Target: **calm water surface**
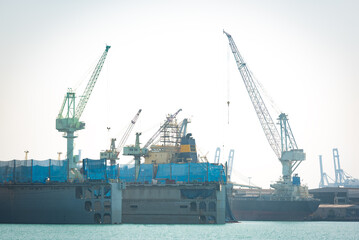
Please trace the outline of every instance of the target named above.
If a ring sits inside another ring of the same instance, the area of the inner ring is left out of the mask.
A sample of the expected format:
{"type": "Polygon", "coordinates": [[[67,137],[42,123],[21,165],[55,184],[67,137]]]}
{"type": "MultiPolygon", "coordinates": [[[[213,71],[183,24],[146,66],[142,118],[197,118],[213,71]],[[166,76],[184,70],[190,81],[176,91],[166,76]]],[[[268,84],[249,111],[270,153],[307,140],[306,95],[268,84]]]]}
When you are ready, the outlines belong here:
{"type": "Polygon", "coordinates": [[[4,239],[8,240],[15,239],[48,239],[52,240],[59,239],[74,239],[78,240],[83,239],[183,239],[282,239],[312,239],[317,240],[338,239],[359,240],[359,222],[243,222],[223,225],[136,225],[132,224],[112,225],[39,225],[7,224],[0,224],[0,240],[4,239]]]}

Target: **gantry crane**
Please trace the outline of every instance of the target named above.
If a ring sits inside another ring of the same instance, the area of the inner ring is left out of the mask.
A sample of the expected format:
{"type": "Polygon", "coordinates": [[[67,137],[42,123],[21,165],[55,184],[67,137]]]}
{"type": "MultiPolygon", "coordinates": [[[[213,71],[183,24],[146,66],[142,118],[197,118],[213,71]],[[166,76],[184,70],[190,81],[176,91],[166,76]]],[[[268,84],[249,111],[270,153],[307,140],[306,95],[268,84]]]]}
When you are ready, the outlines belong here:
{"type": "Polygon", "coordinates": [[[214,162],[215,164],[219,164],[220,160],[220,154],[221,150],[220,147],[217,147],[215,153],[214,162]]]}
{"type": "Polygon", "coordinates": [[[329,177],[332,181],[334,180],[323,171],[322,156],[323,155],[319,155],[320,170],[321,176],[321,177],[319,185],[320,188],[332,186],[334,186],[334,184],[330,183],[329,183],[328,179],[329,177]]]}
{"type": "Polygon", "coordinates": [[[354,178],[351,176],[341,168],[340,163],[339,153],[337,148],[333,148],[333,155],[334,167],[335,179],[333,179],[329,176],[323,171],[322,158],[321,154],[320,156],[319,154],[320,171],[320,175],[321,177],[319,185],[320,188],[327,187],[334,187],[355,188],[359,188],[359,179],[354,178]],[[328,177],[332,181],[330,182],[328,181],[328,177]]]}
{"type": "Polygon", "coordinates": [[[96,66],[86,87],[77,106],[75,108],[75,100],[76,96],[74,91],[70,88],[66,94],[58,115],[56,121],[56,129],[60,132],[64,132],[66,135],[63,137],[67,139],[67,158],[69,162],[69,177],[73,178],[72,172],[76,169],[76,164],[77,160],[73,157],[74,139],[77,136],[74,136],[74,132],[81,130],[85,128],[85,123],[79,120],[82,114],[90,97],[96,82],[104,64],[107,54],[111,46],[106,46],[105,50],[102,55],[96,66]]]}
{"type": "Polygon", "coordinates": [[[346,187],[359,188],[359,179],[356,179],[351,176],[341,168],[340,163],[339,153],[337,148],[333,148],[333,156],[335,175],[335,180],[334,185],[337,187],[346,187]]]}
{"type": "MultiPolygon", "coordinates": [[[[302,149],[298,149],[297,145],[288,121],[287,115],[283,113],[279,114],[280,133],[279,133],[271,116],[270,115],[268,110],[253,79],[252,75],[239,52],[235,43],[231,35],[224,31],[229,41],[229,44],[235,59],[239,71],[241,75],[246,88],[259,120],[266,137],[271,147],[278,158],[282,165],[282,172],[284,184],[289,186],[292,185],[291,178],[292,174],[302,161],[305,160],[305,154],[302,149]]],[[[274,189],[277,185],[273,185],[274,189]]]]}
{"type": "Polygon", "coordinates": [[[228,158],[227,167],[227,180],[230,181],[231,179],[233,166],[234,154],[234,149],[230,149],[228,158]]]}
{"type": "Polygon", "coordinates": [[[136,138],[135,145],[133,146],[129,146],[123,147],[124,151],[123,155],[130,156],[134,156],[135,164],[135,179],[137,180],[139,174],[140,166],[140,161],[142,156],[146,156],[148,153],[148,148],[159,135],[163,129],[167,127],[175,118],[180,111],[183,109],[179,109],[177,112],[169,116],[168,116],[166,121],[159,129],[148,141],[144,146],[143,148],[140,148],[140,142],[139,137],[142,133],[136,133],[136,138]]]}
{"type": "Polygon", "coordinates": [[[115,144],[116,138],[112,138],[111,141],[110,149],[100,153],[100,158],[102,159],[106,159],[111,161],[111,165],[114,165],[119,158],[119,154],[120,154],[133,128],[137,121],[142,110],[140,108],[134,117],[131,121],[125,132],[116,148],[115,144]]]}

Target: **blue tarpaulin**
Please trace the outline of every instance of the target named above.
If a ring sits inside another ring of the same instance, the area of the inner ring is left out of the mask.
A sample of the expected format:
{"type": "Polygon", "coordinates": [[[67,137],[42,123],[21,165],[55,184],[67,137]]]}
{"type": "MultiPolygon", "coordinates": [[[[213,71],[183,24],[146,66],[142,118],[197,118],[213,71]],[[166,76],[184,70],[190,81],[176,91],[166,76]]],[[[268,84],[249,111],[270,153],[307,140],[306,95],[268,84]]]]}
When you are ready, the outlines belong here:
{"type": "Polygon", "coordinates": [[[220,181],[226,182],[226,179],[224,170],[223,165],[217,165],[209,163],[188,163],[178,164],[173,163],[169,164],[159,164],[156,177],[157,180],[162,183],[165,179],[178,181],[181,182],[222,182],[220,181]]]}
{"type": "Polygon", "coordinates": [[[85,178],[89,180],[103,180],[107,179],[106,164],[106,159],[95,160],[89,159],[85,158],[87,159],[83,159],[83,165],[85,178]]]}
{"type": "Polygon", "coordinates": [[[190,172],[190,182],[206,182],[208,177],[207,174],[209,163],[191,163],[189,164],[190,172]]]}
{"type": "Polygon", "coordinates": [[[53,182],[65,182],[67,181],[68,171],[68,161],[66,160],[50,160],[50,181],[53,182]]]}
{"type": "Polygon", "coordinates": [[[14,180],[14,164],[15,160],[11,160],[13,161],[0,161],[0,183],[6,183],[13,182],[14,180]]]}
{"type": "Polygon", "coordinates": [[[0,183],[10,183],[8,182],[17,183],[44,183],[48,180],[52,182],[67,182],[67,160],[46,160],[42,161],[36,160],[14,160],[12,161],[0,161],[0,183]]]}
{"type": "Polygon", "coordinates": [[[124,182],[135,182],[135,169],[134,165],[121,165],[120,168],[120,179],[124,182]]]}
{"type": "Polygon", "coordinates": [[[144,164],[140,165],[139,175],[137,181],[137,182],[146,183],[151,183],[153,178],[153,165],[151,164],[144,164]]]}
{"type": "Polygon", "coordinates": [[[106,167],[107,171],[107,178],[110,179],[118,179],[119,177],[119,165],[113,165],[111,166],[112,165],[106,167]]]}
{"type": "Polygon", "coordinates": [[[46,181],[50,176],[49,165],[50,167],[50,160],[38,161],[40,160],[33,160],[32,175],[32,182],[37,183],[45,183],[46,181]]]}
{"type": "Polygon", "coordinates": [[[32,178],[31,173],[32,170],[31,169],[32,160],[15,160],[15,182],[24,183],[30,183],[32,178]]]}

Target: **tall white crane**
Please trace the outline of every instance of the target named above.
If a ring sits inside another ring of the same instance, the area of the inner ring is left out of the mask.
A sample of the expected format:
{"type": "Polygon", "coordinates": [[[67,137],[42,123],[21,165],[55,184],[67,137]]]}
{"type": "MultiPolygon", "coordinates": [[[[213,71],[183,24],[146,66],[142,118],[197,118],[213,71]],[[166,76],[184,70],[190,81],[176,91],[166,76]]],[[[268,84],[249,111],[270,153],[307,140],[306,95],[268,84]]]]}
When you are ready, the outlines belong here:
{"type": "Polygon", "coordinates": [[[320,188],[334,186],[334,184],[330,183],[329,184],[328,178],[329,178],[333,181],[323,170],[322,157],[322,155],[319,155],[320,171],[321,177],[319,185],[320,188]]]}
{"type": "Polygon", "coordinates": [[[215,164],[219,164],[220,158],[220,154],[221,150],[220,147],[217,147],[215,153],[214,162],[215,164]]]}
{"type": "Polygon", "coordinates": [[[305,158],[305,154],[302,149],[298,149],[297,145],[290,127],[286,114],[282,113],[279,115],[280,133],[277,129],[273,120],[264,102],[249,70],[244,60],[240,54],[234,41],[231,35],[224,31],[229,41],[229,44],[238,68],[256,113],[266,137],[271,147],[282,165],[282,172],[284,184],[288,185],[292,185],[291,179],[292,173],[305,158]]]}
{"type": "Polygon", "coordinates": [[[234,154],[234,149],[230,149],[228,158],[227,167],[227,180],[230,181],[231,179],[233,166],[234,154]]]}

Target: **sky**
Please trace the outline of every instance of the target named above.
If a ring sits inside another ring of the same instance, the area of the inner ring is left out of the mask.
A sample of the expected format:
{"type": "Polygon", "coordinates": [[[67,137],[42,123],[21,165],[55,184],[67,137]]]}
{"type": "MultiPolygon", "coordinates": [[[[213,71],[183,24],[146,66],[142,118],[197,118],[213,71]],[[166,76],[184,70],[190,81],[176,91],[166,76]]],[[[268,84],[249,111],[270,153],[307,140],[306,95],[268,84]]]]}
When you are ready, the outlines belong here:
{"type": "Polygon", "coordinates": [[[183,108],[177,119],[191,118],[188,129],[196,140],[198,151],[212,162],[217,147],[221,147],[221,163],[227,161],[229,150],[234,148],[233,180],[245,184],[249,183],[266,188],[281,176],[281,165],[267,142],[229,48],[228,40],[223,33],[223,29],[231,34],[248,67],[264,88],[269,97],[276,104],[277,112],[268,101],[267,105],[275,121],[280,112],[288,114],[290,124],[299,148],[304,149],[307,157],[295,172],[301,176],[302,182],[312,188],[318,187],[320,177],[318,156],[323,155],[324,172],[334,178],[332,149],[338,147],[342,168],[350,175],[359,179],[359,163],[356,151],[359,133],[358,119],[359,115],[359,69],[356,65],[359,61],[359,2],[347,0],[290,0],[265,0],[144,1],[24,0],[0,0],[0,108],[1,112],[0,125],[0,160],[25,159],[24,151],[29,150],[29,158],[38,160],[57,159],[57,152],[66,152],[66,141],[55,128],[55,120],[67,89],[72,87],[80,96],[106,44],[111,45],[105,64],[81,119],[86,123],[86,129],[77,132],[75,151],[82,149],[82,157],[98,159],[100,151],[109,148],[111,137],[120,138],[139,108],[142,112],[127,143],[132,144],[135,140],[135,132],[142,132],[141,143],[145,144],[165,120],[166,115],[183,108]]]}

